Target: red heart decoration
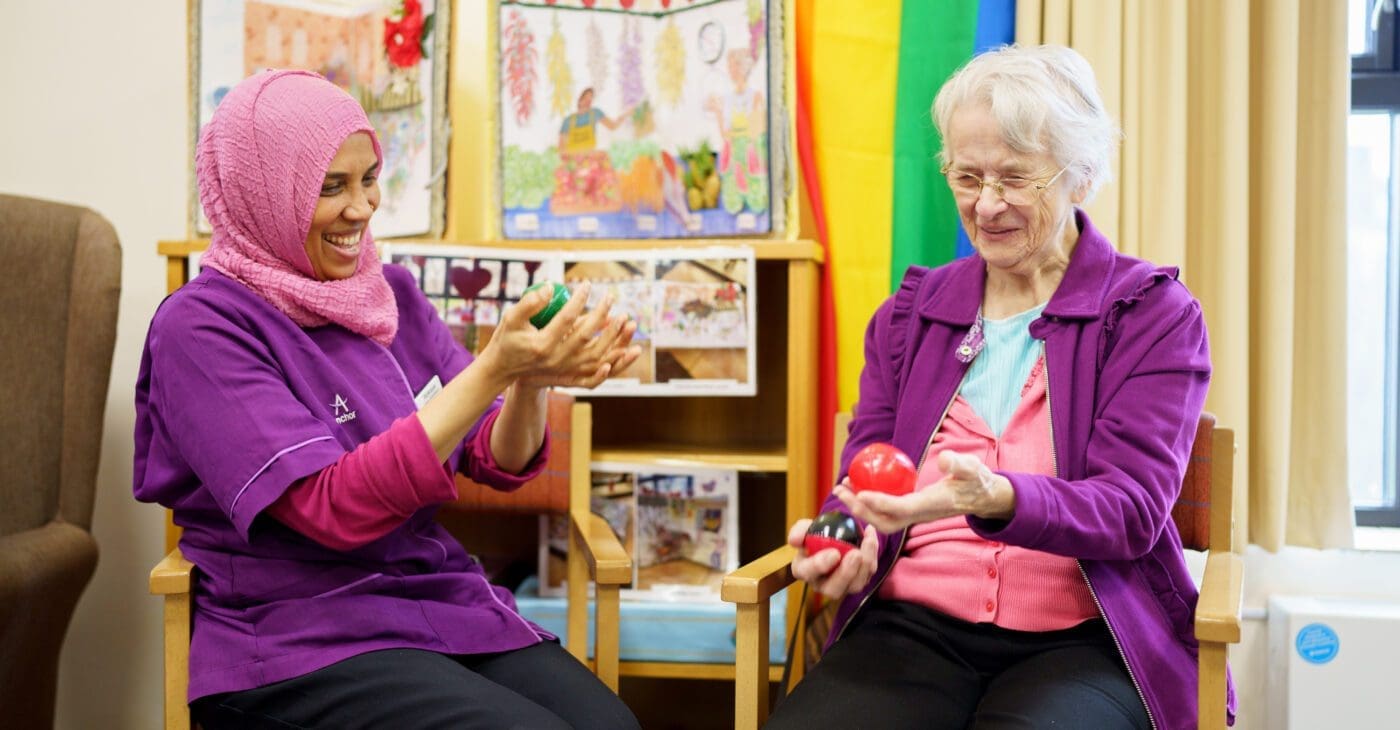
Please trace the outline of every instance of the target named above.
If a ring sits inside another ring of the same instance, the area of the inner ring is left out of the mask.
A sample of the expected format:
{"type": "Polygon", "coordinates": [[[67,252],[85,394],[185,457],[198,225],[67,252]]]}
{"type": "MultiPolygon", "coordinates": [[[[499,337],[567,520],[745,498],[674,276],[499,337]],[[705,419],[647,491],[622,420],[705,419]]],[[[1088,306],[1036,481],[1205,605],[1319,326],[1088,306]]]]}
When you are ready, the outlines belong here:
{"type": "Polygon", "coordinates": [[[450,280],[455,290],[465,299],[474,299],[491,281],[492,276],[491,272],[483,269],[468,269],[454,266],[450,271],[450,280]]]}
{"type": "Polygon", "coordinates": [[[624,10],[630,9],[634,5],[636,0],[619,0],[619,3],[624,10]]]}

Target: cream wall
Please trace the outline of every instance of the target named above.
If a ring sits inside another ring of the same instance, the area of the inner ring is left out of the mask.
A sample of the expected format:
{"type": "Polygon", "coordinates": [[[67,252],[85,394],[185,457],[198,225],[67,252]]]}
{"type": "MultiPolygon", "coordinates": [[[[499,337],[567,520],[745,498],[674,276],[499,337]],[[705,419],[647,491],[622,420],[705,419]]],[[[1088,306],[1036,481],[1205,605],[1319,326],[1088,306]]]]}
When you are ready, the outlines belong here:
{"type": "MultiPolygon", "coordinates": [[[[185,3],[181,0],[128,0],[118,3],[71,0],[0,0],[0,190],[91,206],[113,221],[124,247],[122,300],[93,528],[102,553],[97,572],[80,603],[65,645],[58,697],[57,727],[64,729],[160,727],[160,604],[144,590],[147,571],[162,554],[162,515],[159,509],[134,502],[130,495],[132,392],[145,326],[164,292],[163,262],[153,253],[156,240],[183,235],[187,184],[185,3]]],[[[1252,549],[1246,557],[1246,605],[1260,610],[1271,593],[1379,594],[1400,601],[1400,555],[1288,550],[1275,556],[1252,549]]],[[[1264,626],[1257,618],[1246,623],[1245,644],[1233,653],[1244,707],[1240,728],[1263,728],[1264,626]]]]}
{"type": "Polygon", "coordinates": [[[162,552],[163,515],[157,507],[135,503],[130,493],[133,415],[132,394],[145,326],[164,292],[163,265],[154,252],[155,240],[183,235],[186,182],[185,4],[182,0],[105,2],[70,0],[0,0],[0,191],[86,205],[105,215],[114,224],[123,247],[122,297],[92,529],[101,550],[97,572],[79,604],[65,644],[58,695],[57,728],[154,728],[160,726],[160,616],[158,600],[146,594],[146,574],[162,552]]]}

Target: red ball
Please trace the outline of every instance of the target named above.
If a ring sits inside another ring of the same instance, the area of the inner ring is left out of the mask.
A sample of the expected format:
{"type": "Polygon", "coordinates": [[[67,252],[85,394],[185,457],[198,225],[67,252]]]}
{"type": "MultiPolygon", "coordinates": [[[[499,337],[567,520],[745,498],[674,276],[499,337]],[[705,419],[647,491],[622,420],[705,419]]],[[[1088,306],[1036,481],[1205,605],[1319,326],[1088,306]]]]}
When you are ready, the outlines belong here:
{"type": "Polygon", "coordinates": [[[829,548],[835,548],[842,557],[857,546],[845,541],[832,538],[809,534],[804,538],[803,547],[809,556],[814,555],[824,549],[829,548]]]}
{"type": "Polygon", "coordinates": [[[803,542],[803,546],[809,556],[814,555],[824,548],[835,548],[843,556],[850,550],[858,546],[861,537],[860,528],[853,517],[839,511],[831,511],[819,515],[810,525],[803,542]]]}
{"type": "Polygon", "coordinates": [[[917,471],[914,463],[904,452],[887,443],[873,443],[861,449],[852,460],[848,474],[854,491],[873,490],[896,496],[912,493],[916,481],[917,471]]]}

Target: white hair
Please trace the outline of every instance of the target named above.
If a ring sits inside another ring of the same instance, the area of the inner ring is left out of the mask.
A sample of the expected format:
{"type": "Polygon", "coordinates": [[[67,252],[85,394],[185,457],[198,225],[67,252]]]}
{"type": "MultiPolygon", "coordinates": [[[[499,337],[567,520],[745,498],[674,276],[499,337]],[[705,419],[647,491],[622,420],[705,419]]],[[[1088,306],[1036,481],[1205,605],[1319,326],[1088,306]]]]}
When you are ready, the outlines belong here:
{"type": "MultiPolygon", "coordinates": [[[[1002,137],[1011,149],[1028,154],[1047,152],[1065,167],[1072,186],[1087,185],[1089,199],[1111,176],[1110,160],[1121,134],[1105,110],[1093,70],[1083,56],[1068,47],[1052,45],[1020,46],[1012,45],[978,55],[954,73],[942,87],[933,104],[932,115],[939,134],[945,141],[953,114],[971,104],[984,105],[999,124],[1002,137]]],[[[950,163],[946,146],[938,152],[941,165],[950,163]]]]}

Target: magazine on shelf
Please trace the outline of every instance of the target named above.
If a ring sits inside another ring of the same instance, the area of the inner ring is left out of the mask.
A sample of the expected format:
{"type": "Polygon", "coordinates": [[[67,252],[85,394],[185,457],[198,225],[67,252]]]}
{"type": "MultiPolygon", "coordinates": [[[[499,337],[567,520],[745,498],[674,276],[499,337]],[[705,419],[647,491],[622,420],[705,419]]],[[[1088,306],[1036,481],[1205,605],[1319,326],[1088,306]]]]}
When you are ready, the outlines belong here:
{"type": "MultiPolygon", "coordinates": [[[[620,591],[624,599],[695,601],[718,601],[723,575],[737,568],[738,472],[733,470],[657,466],[614,462],[594,462],[591,470],[591,511],[606,520],[633,561],[633,580],[620,591]]],[[[562,595],[566,576],[565,558],[568,542],[568,523],[564,515],[542,516],[539,568],[541,595],[562,595]]]]}

